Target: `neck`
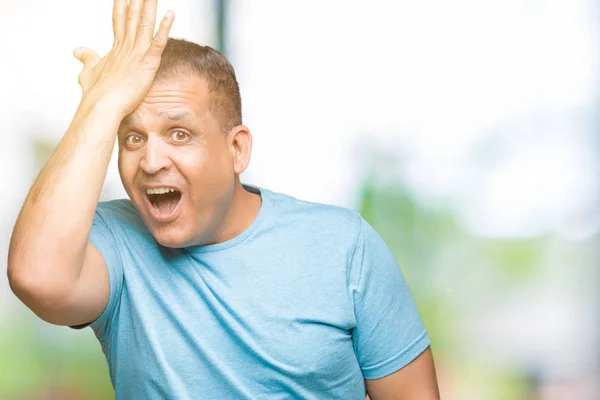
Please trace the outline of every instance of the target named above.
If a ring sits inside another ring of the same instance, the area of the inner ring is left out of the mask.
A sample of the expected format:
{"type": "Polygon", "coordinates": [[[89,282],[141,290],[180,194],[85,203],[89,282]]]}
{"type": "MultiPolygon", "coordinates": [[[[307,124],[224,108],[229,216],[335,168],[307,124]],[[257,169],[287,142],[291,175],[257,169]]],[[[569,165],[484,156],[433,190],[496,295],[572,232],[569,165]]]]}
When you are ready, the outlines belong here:
{"type": "Polygon", "coordinates": [[[260,195],[247,191],[242,185],[238,177],[236,180],[233,196],[228,210],[225,216],[217,230],[211,244],[225,242],[236,237],[249,228],[256,218],[260,209],[262,203],[262,199],[260,195]]]}

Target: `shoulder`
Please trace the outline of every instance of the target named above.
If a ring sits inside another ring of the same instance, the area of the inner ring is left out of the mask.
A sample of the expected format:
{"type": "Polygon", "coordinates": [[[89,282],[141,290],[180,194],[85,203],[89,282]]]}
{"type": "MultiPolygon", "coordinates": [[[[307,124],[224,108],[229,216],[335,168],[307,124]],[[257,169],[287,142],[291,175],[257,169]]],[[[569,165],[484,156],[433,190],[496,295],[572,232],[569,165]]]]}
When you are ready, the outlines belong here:
{"type": "Polygon", "coordinates": [[[322,233],[317,236],[325,236],[332,238],[344,239],[346,241],[354,242],[361,230],[364,221],[360,213],[352,209],[339,206],[298,199],[289,195],[270,191],[266,192],[273,204],[273,209],[279,224],[289,228],[294,228],[299,229],[304,232],[309,231],[315,234],[322,233]]]}
{"type": "Polygon", "coordinates": [[[103,201],[99,202],[97,206],[97,211],[101,216],[111,218],[129,216],[133,213],[139,215],[137,211],[129,199],[115,199],[117,200],[103,201]]]}
{"type": "Polygon", "coordinates": [[[314,250],[321,249],[321,254],[338,255],[342,252],[346,255],[347,262],[356,267],[356,272],[360,275],[364,263],[385,264],[397,269],[397,265],[393,254],[383,238],[358,211],[349,208],[297,199],[286,194],[267,192],[274,204],[275,216],[273,223],[279,225],[279,229],[284,229],[287,237],[292,237],[301,242],[308,241],[314,250]]]}
{"type": "Polygon", "coordinates": [[[129,199],[119,199],[109,201],[99,202],[96,209],[95,220],[95,225],[98,223],[102,223],[113,232],[121,230],[130,231],[145,231],[145,225],[138,212],[129,199]]]}

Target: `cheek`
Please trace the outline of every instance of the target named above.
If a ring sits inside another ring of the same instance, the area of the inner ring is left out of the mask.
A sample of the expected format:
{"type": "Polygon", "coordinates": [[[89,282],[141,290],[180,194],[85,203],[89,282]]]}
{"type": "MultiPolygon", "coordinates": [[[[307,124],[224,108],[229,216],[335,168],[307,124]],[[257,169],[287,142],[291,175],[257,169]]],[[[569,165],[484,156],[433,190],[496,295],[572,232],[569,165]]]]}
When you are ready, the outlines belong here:
{"type": "Polygon", "coordinates": [[[139,162],[134,154],[129,152],[119,151],[118,166],[119,174],[123,183],[126,187],[131,184],[136,174],[138,168],[139,162]]]}
{"type": "Polygon", "coordinates": [[[219,181],[228,175],[232,174],[232,165],[230,155],[223,146],[211,146],[206,148],[196,149],[178,154],[177,159],[178,169],[185,175],[190,178],[191,182],[200,180],[204,182],[215,181],[219,181]]]}
{"type": "Polygon", "coordinates": [[[206,159],[210,156],[206,152],[200,149],[194,149],[190,151],[186,151],[178,152],[178,154],[175,154],[174,160],[175,160],[179,169],[182,170],[182,173],[195,171],[198,172],[210,161],[206,159]]]}

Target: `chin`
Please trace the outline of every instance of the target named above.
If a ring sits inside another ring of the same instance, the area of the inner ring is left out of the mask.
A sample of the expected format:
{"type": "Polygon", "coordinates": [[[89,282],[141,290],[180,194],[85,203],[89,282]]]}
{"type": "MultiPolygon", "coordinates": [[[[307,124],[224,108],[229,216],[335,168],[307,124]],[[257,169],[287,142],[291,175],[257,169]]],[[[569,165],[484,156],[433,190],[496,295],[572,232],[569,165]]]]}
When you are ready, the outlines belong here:
{"type": "Polygon", "coordinates": [[[173,228],[150,229],[150,231],[155,240],[161,245],[165,247],[172,248],[181,248],[189,246],[190,240],[185,233],[176,227],[171,227],[173,228]]]}

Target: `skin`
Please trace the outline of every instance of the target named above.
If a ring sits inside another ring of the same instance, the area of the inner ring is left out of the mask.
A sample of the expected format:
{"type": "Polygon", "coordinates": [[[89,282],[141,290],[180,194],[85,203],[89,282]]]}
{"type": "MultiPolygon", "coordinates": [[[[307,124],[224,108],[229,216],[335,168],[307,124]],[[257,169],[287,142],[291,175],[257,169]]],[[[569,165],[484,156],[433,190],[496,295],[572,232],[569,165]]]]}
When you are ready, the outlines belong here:
{"type": "Polygon", "coordinates": [[[140,104],[153,82],[174,18],[172,11],[166,14],[154,36],[157,0],[115,0],[113,10],[113,24],[114,40],[112,49],[102,59],[90,49],[80,47],[74,51],[74,56],[84,64],[78,81],[82,88],[82,97],[72,122],[55,151],[32,186],[18,217],[10,241],[7,272],[10,286],[17,297],[41,318],[51,323],[62,325],[80,325],[96,319],[106,307],[109,294],[109,281],[107,269],[102,256],[88,241],[89,234],[120,122],[140,104]]]}
{"type": "Polygon", "coordinates": [[[429,346],[424,352],[403,368],[381,379],[365,380],[367,389],[368,397],[372,400],[439,400],[440,396],[432,353],[429,346]]]}
{"type": "MultiPolygon", "coordinates": [[[[79,79],[82,90],[82,98],[72,122],[60,143],[34,183],[24,203],[11,236],[7,272],[10,286],[18,298],[41,318],[53,324],[74,326],[88,323],[98,318],[105,308],[109,298],[109,279],[106,265],[100,253],[88,240],[94,216],[115,140],[119,140],[119,170],[125,189],[155,239],[164,246],[179,247],[219,243],[237,236],[252,223],[260,207],[260,196],[247,192],[241,185],[238,177],[248,166],[252,144],[251,134],[245,126],[237,126],[224,133],[224,128],[209,111],[210,94],[203,79],[195,76],[185,76],[165,81],[153,81],[175,16],[169,11],[154,36],[157,0],[115,0],[113,10],[114,43],[110,52],[101,58],[89,48],[77,48],[73,55],[84,64],[79,79]],[[154,219],[145,201],[145,188],[171,185],[182,193],[181,203],[175,216],[166,223],[154,219]]],[[[365,381],[372,400],[411,399],[427,400],[439,398],[431,353],[428,349],[407,366],[384,378],[365,381]]]]}
{"type": "Polygon", "coordinates": [[[252,223],[258,212],[261,202],[260,196],[246,191],[241,185],[239,176],[246,168],[249,162],[252,142],[251,134],[245,126],[236,126],[225,135],[219,120],[209,113],[211,96],[204,78],[187,76],[179,79],[155,83],[136,110],[125,119],[119,130],[119,171],[125,189],[150,231],[158,242],[167,247],[181,247],[219,243],[233,238],[241,233],[252,223]],[[147,186],[154,187],[164,186],[175,188],[182,193],[175,219],[166,223],[156,221],[152,216],[149,203],[146,199],[147,186]]]}

